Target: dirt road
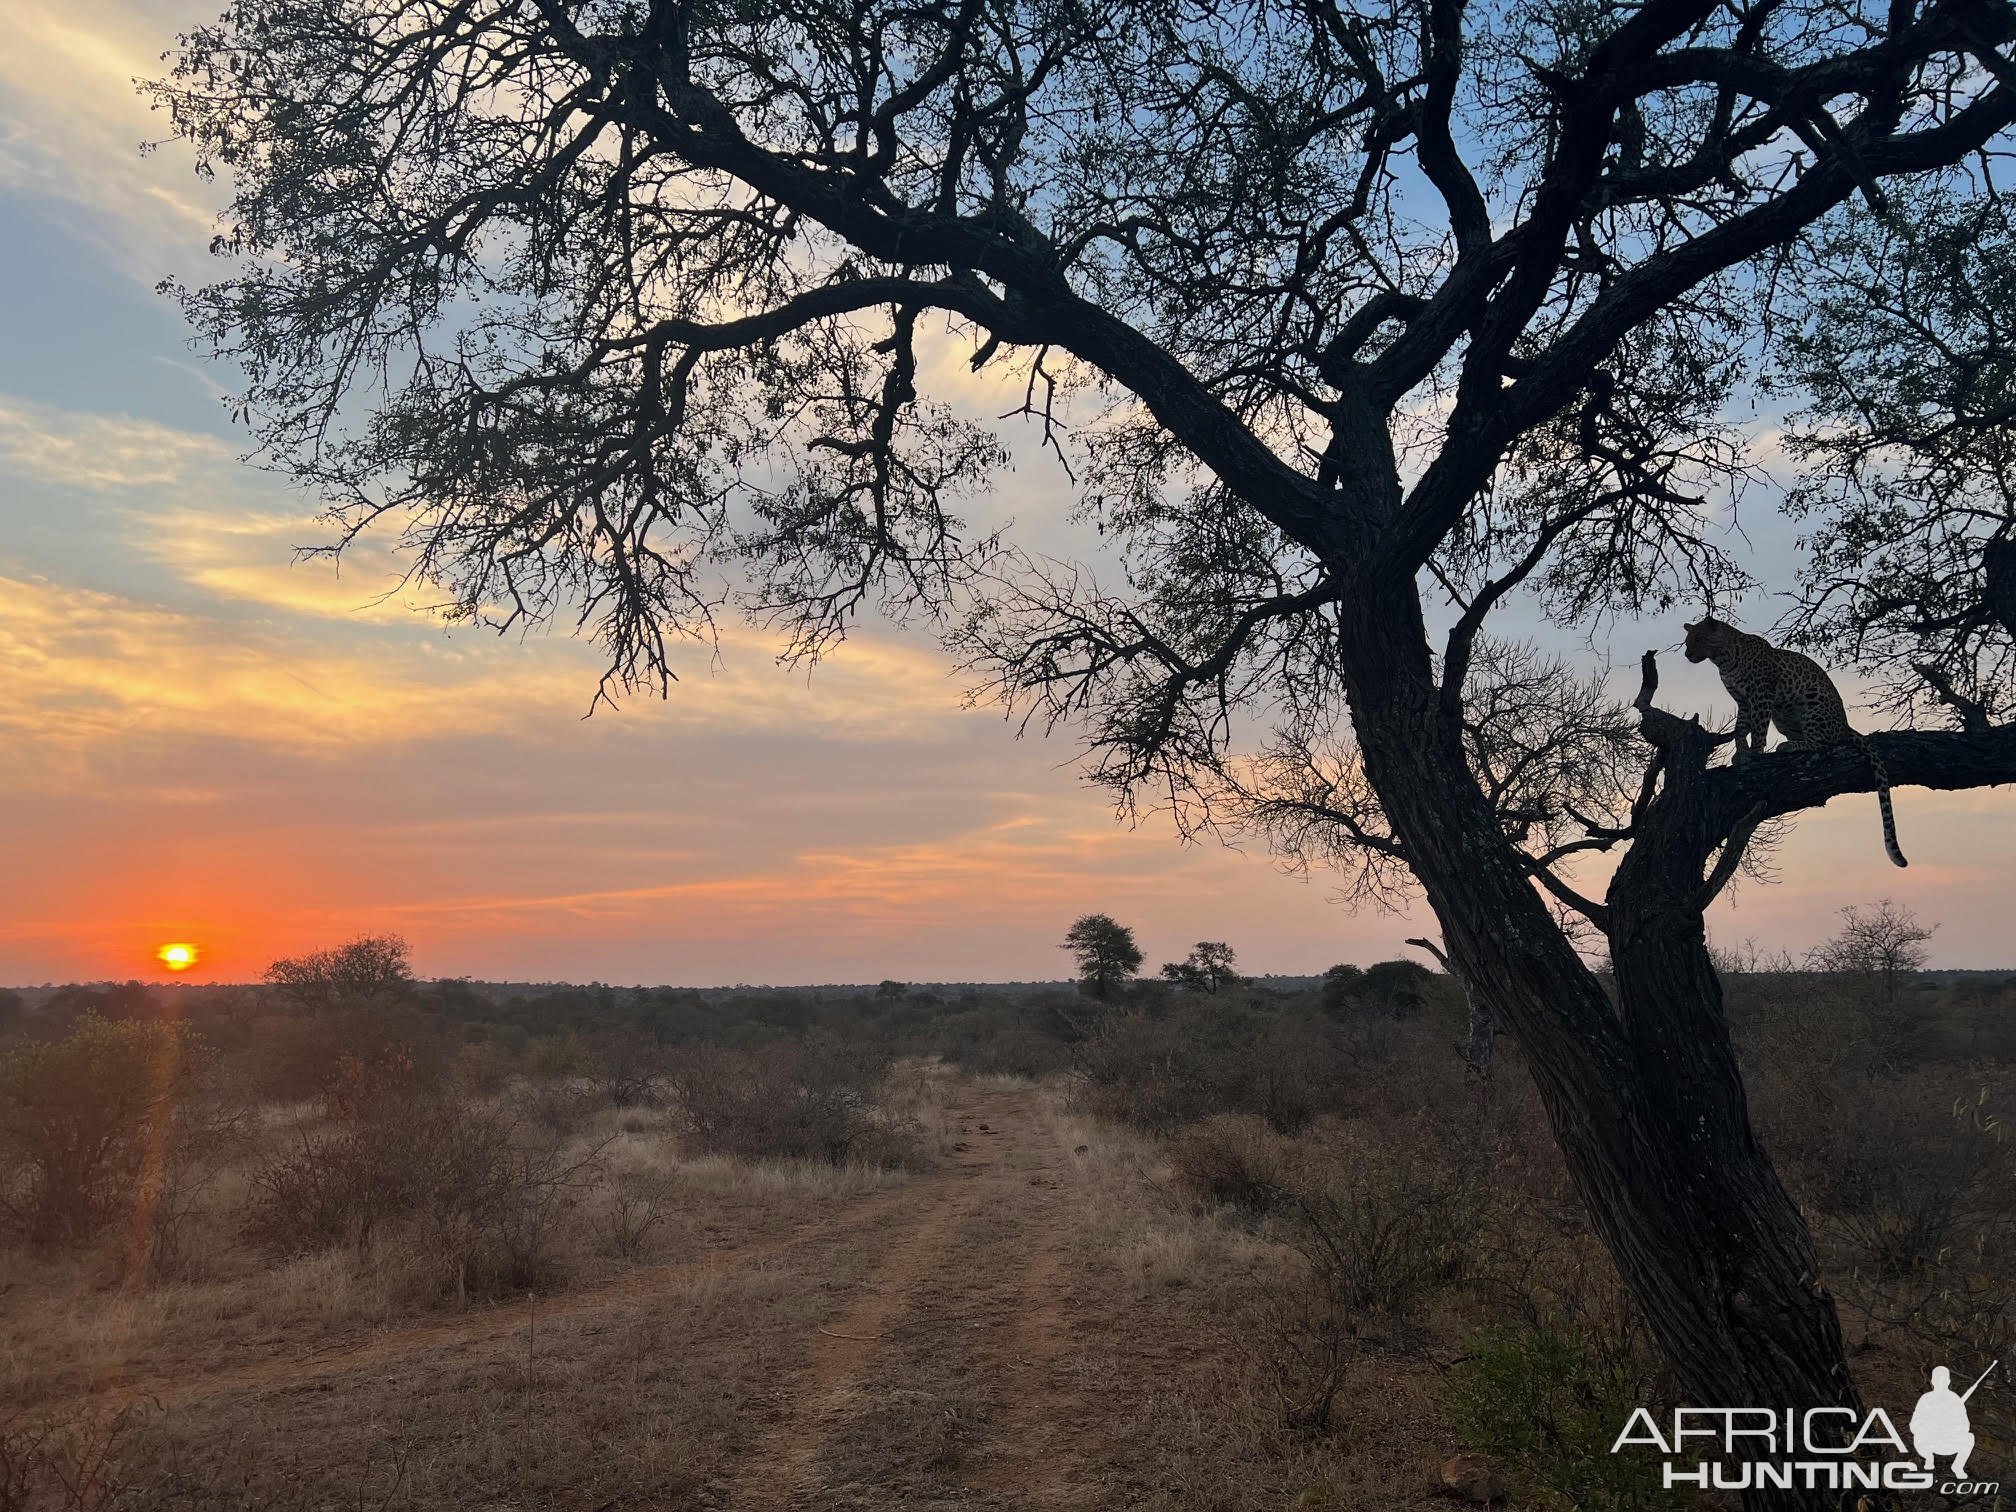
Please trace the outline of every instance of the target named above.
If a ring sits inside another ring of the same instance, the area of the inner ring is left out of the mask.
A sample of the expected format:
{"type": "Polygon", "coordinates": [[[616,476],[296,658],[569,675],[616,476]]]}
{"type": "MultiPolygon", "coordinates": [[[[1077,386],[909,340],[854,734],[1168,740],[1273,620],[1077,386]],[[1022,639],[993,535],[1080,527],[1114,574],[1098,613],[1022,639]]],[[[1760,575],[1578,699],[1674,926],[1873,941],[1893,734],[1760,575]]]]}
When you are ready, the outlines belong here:
{"type": "Polygon", "coordinates": [[[1061,1508],[1098,1506],[1094,1465],[1082,1452],[1086,1415],[1073,1389],[1062,1275],[1076,1217],[1072,1161],[1041,1117],[1032,1091],[969,1088],[956,1105],[961,1147],[950,1170],[907,1188],[884,1216],[875,1263],[806,1342],[803,1363],[768,1402],[769,1428],[738,1468],[725,1499],[735,1509],[878,1507],[939,1501],[978,1506],[1061,1508]]]}
{"type": "Polygon", "coordinates": [[[1037,1090],[960,1081],[950,1088],[957,1145],[934,1170],[769,1239],[628,1272],[613,1283],[399,1328],[318,1352],[103,1380],[91,1399],[100,1414],[137,1407],[153,1452],[183,1473],[330,1486],[343,1504],[553,1508],[600,1512],[636,1507],[798,1512],[939,1507],[1074,1509],[1112,1506],[1096,1409],[1086,1401],[1070,1301],[1088,1205],[1083,1168],[1047,1118],[1037,1090]]]}

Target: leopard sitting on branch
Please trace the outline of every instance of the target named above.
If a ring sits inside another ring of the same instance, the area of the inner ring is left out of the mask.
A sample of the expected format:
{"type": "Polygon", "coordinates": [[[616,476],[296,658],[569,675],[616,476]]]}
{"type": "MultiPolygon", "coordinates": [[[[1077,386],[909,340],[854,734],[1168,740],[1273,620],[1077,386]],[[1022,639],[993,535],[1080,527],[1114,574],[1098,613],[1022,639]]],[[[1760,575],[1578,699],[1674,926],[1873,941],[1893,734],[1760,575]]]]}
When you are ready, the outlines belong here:
{"type": "Polygon", "coordinates": [[[1710,615],[1685,627],[1685,655],[1690,662],[1712,661],[1738,709],[1733,760],[1741,762],[1762,751],[1769,727],[1775,723],[1787,741],[1783,749],[1816,748],[1852,742],[1860,747],[1876,780],[1885,849],[1897,867],[1909,865],[1898,845],[1887,773],[1873,746],[1848,723],[1842,696],[1824,669],[1807,655],[1775,647],[1762,637],[1742,631],[1710,615]]]}

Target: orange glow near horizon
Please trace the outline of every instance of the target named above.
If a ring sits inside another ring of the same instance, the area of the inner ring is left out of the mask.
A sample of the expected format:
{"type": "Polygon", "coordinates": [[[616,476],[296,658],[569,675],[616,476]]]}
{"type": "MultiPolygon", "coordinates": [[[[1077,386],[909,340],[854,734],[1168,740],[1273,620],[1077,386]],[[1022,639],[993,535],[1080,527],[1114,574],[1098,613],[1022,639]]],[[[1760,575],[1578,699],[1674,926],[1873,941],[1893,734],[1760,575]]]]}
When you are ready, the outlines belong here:
{"type": "Polygon", "coordinates": [[[197,963],[201,955],[200,947],[183,941],[162,944],[155,952],[156,958],[168,971],[178,973],[188,970],[197,963]]]}

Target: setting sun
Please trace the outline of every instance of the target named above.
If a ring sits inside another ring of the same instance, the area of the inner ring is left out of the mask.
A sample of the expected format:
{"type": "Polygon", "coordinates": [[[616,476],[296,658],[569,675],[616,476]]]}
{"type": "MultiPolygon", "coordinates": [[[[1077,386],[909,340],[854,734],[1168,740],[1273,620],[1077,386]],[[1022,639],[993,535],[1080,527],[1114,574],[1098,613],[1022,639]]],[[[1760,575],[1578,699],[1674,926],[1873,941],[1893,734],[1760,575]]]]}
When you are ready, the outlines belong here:
{"type": "Polygon", "coordinates": [[[157,959],[171,972],[179,972],[187,970],[196,964],[200,956],[199,948],[191,943],[177,943],[162,944],[155,953],[157,959]]]}

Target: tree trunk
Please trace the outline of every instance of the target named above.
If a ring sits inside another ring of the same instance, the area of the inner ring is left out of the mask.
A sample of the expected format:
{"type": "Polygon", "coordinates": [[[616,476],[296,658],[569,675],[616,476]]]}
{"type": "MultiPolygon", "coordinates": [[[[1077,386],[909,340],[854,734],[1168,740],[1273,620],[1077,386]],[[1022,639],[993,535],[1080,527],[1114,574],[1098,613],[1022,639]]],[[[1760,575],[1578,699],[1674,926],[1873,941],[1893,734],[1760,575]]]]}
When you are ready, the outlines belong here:
{"type": "Polygon", "coordinates": [[[1468,1069],[1487,1081],[1492,1077],[1495,1066],[1495,1040],[1498,1030],[1497,1019],[1442,947],[1424,937],[1408,938],[1406,943],[1416,945],[1434,956],[1443,969],[1457,984],[1464,994],[1467,1016],[1466,1039],[1457,1047],[1468,1069]]]}
{"type": "MultiPolygon", "coordinates": [[[[1700,1406],[1795,1408],[1856,1405],[1833,1303],[1821,1286],[1810,1235],[1754,1134],[1702,927],[1698,868],[1686,889],[1672,885],[1689,863],[1683,806],[1667,805],[1670,834],[1640,834],[1612,886],[1610,933],[1622,1014],[1555,924],[1467,768],[1457,728],[1438,703],[1417,597],[1403,585],[1370,586],[1346,599],[1341,645],[1354,721],[1369,778],[1441,923],[1449,955],[1524,1045],[1553,1129],[1590,1216],[1691,1401],[1700,1406]]],[[[1759,1508],[1832,1506],[1829,1493],[1773,1491],[1745,1502],[1759,1508]]]]}
{"type": "Polygon", "coordinates": [[[1463,1051],[1465,1062],[1471,1071],[1488,1080],[1493,1076],[1495,1068],[1495,1039],[1498,1031],[1495,1017],[1476,994],[1469,992],[1466,985],[1465,992],[1468,1015],[1467,1038],[1463,1051]]]}
{"type": "Polygon", "coordinates": [[[2012,637],[2016,637],[2016,537],[1998,536],[1985,541],[1982,551],[1983,575],[1983,602],[1990,615],[1997,620],[2012,637]]]}

